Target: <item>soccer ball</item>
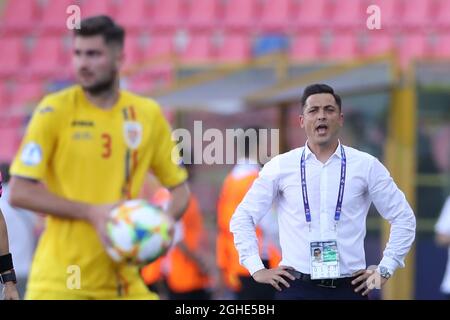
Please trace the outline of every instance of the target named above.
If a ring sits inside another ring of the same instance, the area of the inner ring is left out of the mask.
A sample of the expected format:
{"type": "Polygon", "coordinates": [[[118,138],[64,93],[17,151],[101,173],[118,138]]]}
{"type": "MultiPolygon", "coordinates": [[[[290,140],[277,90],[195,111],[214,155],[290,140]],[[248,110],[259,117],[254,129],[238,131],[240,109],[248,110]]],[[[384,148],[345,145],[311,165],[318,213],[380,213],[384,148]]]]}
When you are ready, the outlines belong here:
{"type": "Polygon", "coordinates": [[[106,249],[108,253],[114,261],[121,263],[125,262],[131,264],[141,265],[149,263],[160,257],[169,247],[172,242],[174,221],[159,208],[154,206],[143,200],[131,200],[125,202],[111,211],[111,215],[107,225],[107,233],[111,242],[111,246],[106,249]]]}

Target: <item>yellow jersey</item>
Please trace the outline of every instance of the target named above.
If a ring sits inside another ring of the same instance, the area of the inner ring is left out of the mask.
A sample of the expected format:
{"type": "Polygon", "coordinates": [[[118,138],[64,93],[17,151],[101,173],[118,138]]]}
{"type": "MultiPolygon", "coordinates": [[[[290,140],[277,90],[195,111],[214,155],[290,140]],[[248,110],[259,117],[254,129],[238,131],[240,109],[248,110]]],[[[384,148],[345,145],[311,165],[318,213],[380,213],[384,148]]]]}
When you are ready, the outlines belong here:
{"type": "MultiPolygon", "coordinates": [[[[101,109],[89,102],[80,86],[74,86],[45,97],[35,110],[22,143],[11,168],[11,175],[43,181],[51,192],[70,200],[94,204],[104,204],[137,197],[148,171],[152,171],[165,187],[173,187],[186,181],[187,171],[172,160],[173,144],[170,128],[156,101],[121,90],[117,103],[110,109],[101,109]]],[[[86,221],[65,219],[49,215],[46,227],[38,244],[29,279],[27,290],[33,296],[39,297],[39,292],[51,292],[64,295],[106,299],[119,297],[130,298],[141,296],[148,292],[140,277],[137,267],[116,264],[108,256],[93,226],[86,221]],[[73,276],[79,276],[79,284],[74,280],[73,276]]]]}

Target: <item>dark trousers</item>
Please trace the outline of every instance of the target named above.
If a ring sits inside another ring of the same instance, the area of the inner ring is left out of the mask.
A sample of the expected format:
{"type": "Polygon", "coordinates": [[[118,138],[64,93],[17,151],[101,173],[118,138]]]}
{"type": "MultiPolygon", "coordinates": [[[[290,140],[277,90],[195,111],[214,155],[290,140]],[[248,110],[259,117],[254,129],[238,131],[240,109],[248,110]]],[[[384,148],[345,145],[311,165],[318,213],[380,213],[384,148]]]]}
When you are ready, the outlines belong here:
{"type": "Polygon", "coordinates": [[[210,300],[211,296],[209,292],[205,289],[197,289],[199,290],[188,291],[190,292],[179,293],[171,291],[169,291],[169,300],[210,300]]]}
{"type": "Polygon", "coordinates": [[[297,279],[293,281],[289,280],[290,288],[281,287],[284,289],[280,292],[276,292],[275,299],[280,300],[368,300],[368,296],[362,296],[361,291],[358,293],[354,292],[355,287],[349,284],[343,284],[335,288],[322,287],[312,282],[300,280],[297,279]]]}
{"type": "MultiPolygon", "coordinates": [[[[271,300],[275,299],[276,289],[272,286],[268,284],[264,284],[256,282],[250,275],[248,276],[241,276],[239,277],[241,284],[241,290],[237,292],[237,300],[271,300]]],[[[265,260],[261,260],[266,268],[269,268],[269,261],[265,260]]]]}
{"type": "Polygon", "coordinates": [[[237,292],[237,300],[274,300],[275,296],[276,289],[272,286],[268,284],[264,284],[256,282],[251,276],[245,277],[240,275],[241,286],[241,290],[237,292]]]}

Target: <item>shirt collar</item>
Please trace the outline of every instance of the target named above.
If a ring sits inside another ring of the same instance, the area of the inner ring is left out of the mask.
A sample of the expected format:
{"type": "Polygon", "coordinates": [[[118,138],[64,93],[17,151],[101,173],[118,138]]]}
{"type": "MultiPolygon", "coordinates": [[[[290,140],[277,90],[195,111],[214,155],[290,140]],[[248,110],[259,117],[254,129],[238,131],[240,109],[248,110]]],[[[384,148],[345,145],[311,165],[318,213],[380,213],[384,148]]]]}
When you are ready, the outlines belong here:
{"type": "MultiPolygon", "coordinates": [[[[337,156],[340,160],[342,157],[340,149],[341,145],[341,144],[340,140],[338,140],[338,144],[336,149],[334,153],[329,157],[337,156]]],[[[306,141],[305,144],[305,160],[309,158],[308,157],[312,155],[315,157],[315,156],[311,150],[310,149],[308,145],[308,141],[306,141]]]]}

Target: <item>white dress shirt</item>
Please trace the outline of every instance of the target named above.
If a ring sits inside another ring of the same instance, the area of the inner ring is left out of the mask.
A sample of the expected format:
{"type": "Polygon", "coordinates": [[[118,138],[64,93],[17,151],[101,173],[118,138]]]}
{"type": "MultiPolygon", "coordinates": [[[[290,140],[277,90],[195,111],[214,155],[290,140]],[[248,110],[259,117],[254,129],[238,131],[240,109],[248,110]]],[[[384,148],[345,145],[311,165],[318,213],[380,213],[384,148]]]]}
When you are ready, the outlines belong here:
{"type": "Polygon", "coordinates": [[[319,161],[306,145],[275,157],[265,165],[250,189],[236,210],[230,222],[230,229],[234,236],[235,245],[239,253],[240,262],[252,274],[264,267],[259,256],[257,238],[254,229],[255,225],[271,208],[273,202],[276,206],[279,226],[280,244],[282,251],[282,260],[279,265],[290,266],[301,272],[310,274],[310,241],[337,240],[340,257],[340,272],[342,277],[347,276],[360,269],[366,269],[364,246],[364,240],[366,233],[366,217],[372,201],[379,212],[391,225],[390,237],[384,252],[380,265],[386,266],[392,275],[396,268],[404,266],[404,259],[410,248],[415,237],[416,220],[412,210],[401,191],[397,187],[386,168],[375,157],[347,146],[344,147],[347,160],[345,185],[341,215],[337,227],[337,235],[334,231],[334,217],[338,194],[341,164],[340,144],[325,164],[319,161]],[[311,232],[306,221],[301,186],[300,159],[305,147],[306,182],[311,214],[311,232]]]}
{"type": "MultiPolygon", "coordinates": [[[[445,203],[439,218],[435,226],[435,231],[440,234],[450,236],[450,197],[448,197],[445,203]]],[[[450,245],[448,251],[448,256],[445,274],[441,286],[441,291],[446,294],[450,294],[450,245]]]]}

